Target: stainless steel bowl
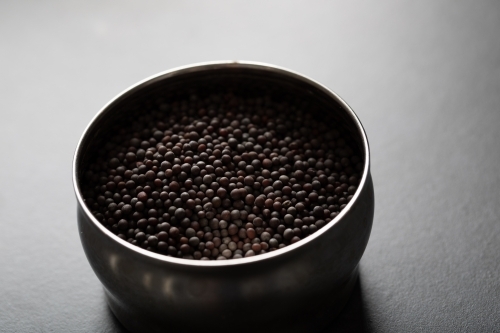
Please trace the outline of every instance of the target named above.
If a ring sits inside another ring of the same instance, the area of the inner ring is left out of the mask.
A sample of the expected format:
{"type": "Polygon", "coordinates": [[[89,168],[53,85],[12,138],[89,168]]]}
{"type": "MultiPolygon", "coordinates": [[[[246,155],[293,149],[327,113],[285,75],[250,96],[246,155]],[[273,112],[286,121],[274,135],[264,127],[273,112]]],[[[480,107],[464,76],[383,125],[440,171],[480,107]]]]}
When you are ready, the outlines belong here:
{"type": "Polygon", "coordinates": [[[312,332],[320,330],[342,309],[349,297],[357,277],[357,267],[368,241],[372,225],[374,206],[373,186],[370,174],[370,161],[368,141],[360,121],[348,105],[332,91],[307,77],[279,67],[260,63],[224,61],[198,64],[174,69],[153,76],[131,87],[116,97],[99,112],[86,129],[77,146],[73,164],[73,183],[78,205],[78,224],[82,245],[92,268],[103,285],[107,301],[112,311],[123,325],[132,332],[194,331],[247,332],[253,331],[270,332],[312,332]],[[83,201],[80,184],[91,147],[105,129],[110,120],[143,96],[159,89],[185,87],[198,81],[218,77],[222,75],[243,80],[250,79],[272,81],[303,91],[324,103],[340,120],[354,138],[364,159],[364,169],[359,187],[353,198],[336,218],[312,235],[282,249],[248,258],[222,261],[197,261],[169,257],[147,251],[118,238],[95,219],[83,201]]]}

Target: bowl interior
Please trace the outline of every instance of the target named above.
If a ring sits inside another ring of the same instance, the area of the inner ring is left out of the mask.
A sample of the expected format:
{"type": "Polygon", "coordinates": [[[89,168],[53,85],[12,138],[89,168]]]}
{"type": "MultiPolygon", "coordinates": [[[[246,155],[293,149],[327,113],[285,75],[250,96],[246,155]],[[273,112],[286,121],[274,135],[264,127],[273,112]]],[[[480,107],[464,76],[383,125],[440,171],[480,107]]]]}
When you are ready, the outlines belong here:
{"type": "MultiPolygon", "coordinates": [[[[215,92],[232,90],[244,95],[250,90],[254,96],[256,92],[268,93],[274,99],[293,99],[306,112],[329,123],[334,124],[344,132],[344,137],[354,143],[353,149],[364,161],[364,168],[358,190],[351,201],[337,217],[315,233],[294,244],[273,252],[255,256],[252,260],[290,250],[312,240],[327,229],[330,224],[336,223],[356,200],[359,191],[366,180],[369,166],[368,143],[363,129],[357,117],[347,104],[336,95],[321,85],[298,74],[275,67],[254,64],[234,63],[220,63],[189,67],[162,73],[139,83],[118,96],[100,111],[86,130],[77,149],[74,165],[75,189],[80,205],[85,205],[82,199],[83,177],[85,171],[93,160],[99,155],[99,148],[108,143],[115,132],[131,125],[124,120],[141,114],[152,107],[160,112],[185,112],[182,108],[169,110],[164,108],[165,102],[189,97],[194,91],[201,96],[215,92]]],[[[119,242],[128,243],[109,232],[119,242]]],[[[92,218],[95,224],[100,224],[97,219],[92,218]]],[[[250,258],[226,261],[235,262],[250,258]]],[[[137,247],[137,251],[147,251],[137,247]]],[[[194,262],[192,260],[180,259],[184,261],[194,262]]]]}

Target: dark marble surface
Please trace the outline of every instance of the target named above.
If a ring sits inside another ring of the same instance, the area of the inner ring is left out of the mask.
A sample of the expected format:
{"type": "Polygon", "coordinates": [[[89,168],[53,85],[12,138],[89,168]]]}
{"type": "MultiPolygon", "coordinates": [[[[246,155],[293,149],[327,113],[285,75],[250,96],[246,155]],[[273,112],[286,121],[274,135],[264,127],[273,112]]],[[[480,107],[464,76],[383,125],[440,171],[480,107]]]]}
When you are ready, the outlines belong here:
{"type": "Polygon", "coordinates": [[[123,332],[106,305],[100,284],[86,260],[77,234],[75,201],[71,180],[71,161],[77,141],[91,118],[107,101],[132,84],[159,71],[195,62],[224,59],[241,59],[267,62],[296,70],[329,86],[347,101],[358,114],[367,131],[371,146],[376,207],[372,236],[360,266],[360,280],[347,307],[325,332],[500,332],[500,3],[496,1],[392,1],[362,2],[284,1],[220,2],[142,1],[138,2],[0,1],[0,135],[1,159],[0,187],[0,332],[123,332]]]}

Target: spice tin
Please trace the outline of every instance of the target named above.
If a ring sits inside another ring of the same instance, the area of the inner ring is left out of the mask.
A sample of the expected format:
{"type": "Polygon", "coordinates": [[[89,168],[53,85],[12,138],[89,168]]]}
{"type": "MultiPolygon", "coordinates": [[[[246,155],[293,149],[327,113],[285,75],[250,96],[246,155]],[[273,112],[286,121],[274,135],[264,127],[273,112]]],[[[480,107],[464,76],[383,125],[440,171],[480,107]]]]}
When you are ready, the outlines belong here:
{"type": "Polygon", "coordinates": [[[134,85],[110,101],[95,117],[87,127],[78,144],[73,163],[73,183],[77,201],[78,226],[83,247],[89,263],[102,284],[108,304],[120,322],[131,332],[185,332],[196,331],[243,332],[312,332],[321,330],[346,304],[358,275],[357,267],[369,239],[374,211],[374,196],[370,170],[370,158],[368,141],[364,130],[356,114],[338,95],[319,83],[295,72],[267,64],[239,61],[222,61],[197,64],[173,69],[157,74],[134,85]],[[92,145],[106,128],[108,122],[131,103],[163,87],[186,87],[197,82],[222,75],[241,80],[262,80],[282,83],[304,91],[327,104],[355,138],[364,159],[364,168],[358,189],[352,199],[337,217],[315,233],[285,248],[252,257],[220,261],[203,261],[174,258],[151,252],[120,239],[97,221],[85,205],[79,183],[92,145]]]}

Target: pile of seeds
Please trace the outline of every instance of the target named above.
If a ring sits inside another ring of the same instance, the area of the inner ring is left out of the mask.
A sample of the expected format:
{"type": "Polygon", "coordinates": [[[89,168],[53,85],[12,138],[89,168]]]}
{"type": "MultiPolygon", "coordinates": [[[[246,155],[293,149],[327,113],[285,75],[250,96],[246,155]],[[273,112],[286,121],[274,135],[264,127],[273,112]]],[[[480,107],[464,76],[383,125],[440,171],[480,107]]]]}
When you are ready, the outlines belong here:
{"type": "Polygon", "coordinates": [[[325,112],[313,111],[311,106],[299,98],[291,96],[279,99],[259,93],[242,95],[232,92],[201,94],[196,93],[180,98],[144,103],[142,112],[126,116],[110,130],[112,135],[96,154],[84,174],[82,187],[86,204],[98,220],[120,238],[148,250],[170,256],[188,259],[232,259],[253,256],[282,248],[313,233],[337,216],[350,200],[357,189],[363,165],[352,140],[325,112]]]}

